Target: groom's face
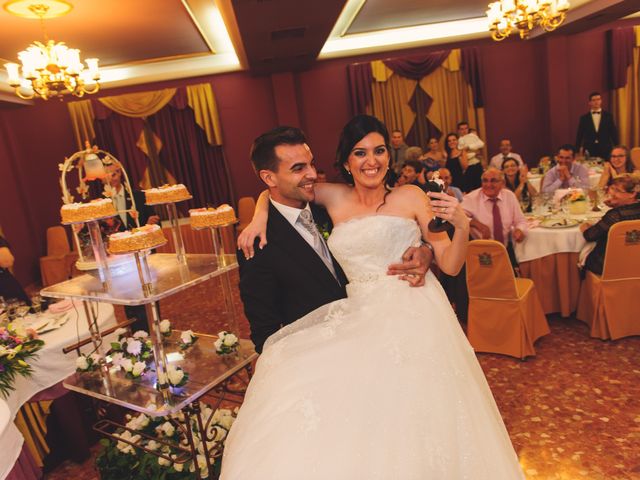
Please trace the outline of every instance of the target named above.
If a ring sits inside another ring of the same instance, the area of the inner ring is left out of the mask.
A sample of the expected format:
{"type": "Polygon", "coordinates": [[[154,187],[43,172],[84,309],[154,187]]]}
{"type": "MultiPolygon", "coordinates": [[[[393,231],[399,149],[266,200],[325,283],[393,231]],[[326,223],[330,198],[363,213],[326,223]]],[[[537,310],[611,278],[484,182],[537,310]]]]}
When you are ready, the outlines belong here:
{"type": "Polygon", "coordinates": [[[266,170],[260,171],[260,176],[270,188],[270,193],[273,199],[280,203],[297,208],[302,208],[309,202],[314,201],[314,185],[317,178],[317,174],[313,156],[307,144],[300,144],[296,145],[280,145],[275,148],[275,153],[279,160],[277,171],[266,170]]]}

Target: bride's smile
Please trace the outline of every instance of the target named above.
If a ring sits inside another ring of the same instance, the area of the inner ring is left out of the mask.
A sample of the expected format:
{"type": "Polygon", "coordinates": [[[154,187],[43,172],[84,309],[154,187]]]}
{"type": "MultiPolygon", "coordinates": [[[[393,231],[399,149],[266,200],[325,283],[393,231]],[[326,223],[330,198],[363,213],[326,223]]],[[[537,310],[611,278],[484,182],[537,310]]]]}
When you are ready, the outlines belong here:
{"type": "Polygon", "coordinates": [[[372,132],[364,137],[358,142],[354,146],[349,156],[347,164],[347,168],[351,173],[356,184],[361,184],[368,187],[375,187],[381,185],[388,170],[389,160],[389,153],[383,136],[376,132],[372,132]]]}

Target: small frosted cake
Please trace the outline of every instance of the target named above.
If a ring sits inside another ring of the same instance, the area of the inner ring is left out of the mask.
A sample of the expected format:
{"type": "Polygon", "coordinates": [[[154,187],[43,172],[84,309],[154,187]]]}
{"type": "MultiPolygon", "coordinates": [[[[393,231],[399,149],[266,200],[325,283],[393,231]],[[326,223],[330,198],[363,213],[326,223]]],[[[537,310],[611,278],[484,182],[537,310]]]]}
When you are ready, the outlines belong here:
{"type": "Polygon", "coordinates": [[[116,210],[111,199],[98,199],[85,203],[76,203],[66,204],[62,206],[60,211],[61,217],[63,223],[69,223],[84,222],[106,217],[113,216],[117,214],[116,210]]]}
{"type": "Polygon", "coordinates": [[[146,204],[151,205],[177,202],[190,199],[191,195],[187,189],[183,184],[179,184],[175,185],[165,185],[161,187],[144,190],[145,196],[146,204]]]}
{"type": "Polygon", "coordinates": [[[235,222],[236,218],[235,213],[232,207],[226,204],[224,204],[217,208],[202,208],[189,210],[191,222],[191,226],[194,228],[212,227],[224,225],[235,222]]]}
{"type": "Polygon", "coordinates": [[[166,239],[162,230],[159,225],[146,225],[139,228],[135,228],[129,231],[114,233],[109,236],[108,251],[113,254],[124,253],[128,253],[136,251],[154,248],[165,243],[166,239]]]}

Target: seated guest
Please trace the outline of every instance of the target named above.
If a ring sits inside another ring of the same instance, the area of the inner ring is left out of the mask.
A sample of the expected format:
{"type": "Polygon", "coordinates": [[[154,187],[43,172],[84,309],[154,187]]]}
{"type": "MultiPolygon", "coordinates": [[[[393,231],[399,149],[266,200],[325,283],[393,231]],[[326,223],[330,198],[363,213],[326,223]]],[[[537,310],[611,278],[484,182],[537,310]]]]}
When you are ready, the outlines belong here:
{"type": "Polygon", "coordinates": [[[605,164],[598,186],[598,188],[604,188],[610,185],[614,179],[621,175],[628,173],[633,173],[635,170],[634,166],[630,158],[627,146],[619,145],[613,148],[610,154],[609,159],[605,164]]]}
{"type": "Polygon", "coordinates": [[[441,168],[437,171],[439,172],[439,177],[444,183],[445,187],[444,191],[449,195],[455,197],[461,203],[463,199],[463,195],[462,191],[458,188],[451,185],[452,177],[450,171],[446,168],[441,168]]]}
{"type": "MultiPolygon", "coordinates": [[[[400,177],[402,180],[396,183],[397,185],[412,184],[418,186],[424,190],[425,186],[424,178],[420,182],[420,176],[423,171],[422,163],[416,160],[407,160],[402,168],[400,177]]],[[[406,151],[409,151],[412,146],[406,151]]]]}
{"type": "Polygon", "coordinates": [[[585,268],[598,275],[602,273],[609,229],[616,223],[627,220],[640,220],[640,178],[636,175],[624,174],[613,179],[608,189],[608,197],[605,202],[611,209],[594,225],[585,222],[581,224],[580,228],[586,241],[597,243],[586,259],[585,268]]]}
{"type": "Polygon", "coordinates": [[[502,169],[503,162],[510,158],[516,160],[519,166],[525,165],[520,155],[516,153],[512,152],[512,147],[510,139],[502,139],[499,148],[500,152],[491,158],[489,166],[494,167],[498,169],[502,169]]]}
{"type": "Polygon", "coordinates": [[[515,194],[504,187],[504,175],[500,170],[490,167],[481,175],[482,186],[466,195],[461,204],[463,208],[471,218],[471,233],[474,238],[491,239],[496,240],[508,246],[510,234],[515,243],[523,241],[527,232],[527,223],[515,194]]]}
{"type": "Polygon", "coordinates": [[[444,166],[446,162],[445,155],[441,149],[438,141],[435,137],[431,137],[428,142],[429,150],[422,155],[418,160],[422,162],[429,179],[430,173],[435,171],[444,166]]]}
{"type": "Polygon", "coordinates": [[[544,177],[543,184],[541,189],[543,193],[551,193],[560,188],[589,188],[589,181],[588,170],[584,165],[574,162],[575,158],[575,147],[569,144],[565,144],[560,147],[555,157],[557,165],[549,170],[544,177]]]}
{"type": "Polygon", "coordinates": [[[9,269],[14,265],[14,257],[10,250],[8,242],[0,235],[0,296],[7,300],[13,298],[21,300],[30,305],[31,303],[29,298],[19,283],[15,278],[9,269]]]}
{"type": "Polygon", "coordinates": [[[514,193],[518,201],[526,201],[530,206],[532,197],[537,194],[537,190],[528,182],[528,171],[527,167],[523,165],[519,166],[517,160],[508,157],[502,164],[501,169],[505,177],[505,186],[514,193]]]}

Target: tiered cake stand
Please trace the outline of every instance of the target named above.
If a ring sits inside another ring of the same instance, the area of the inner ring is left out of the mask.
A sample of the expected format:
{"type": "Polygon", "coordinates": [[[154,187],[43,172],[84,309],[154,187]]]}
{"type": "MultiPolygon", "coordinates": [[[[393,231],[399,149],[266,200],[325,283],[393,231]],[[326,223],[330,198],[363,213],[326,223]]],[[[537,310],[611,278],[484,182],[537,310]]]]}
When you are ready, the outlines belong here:
{"type": "MultiPolygon", "coordinates": [[[[235,256],[224,253],[217,229],[212,229],[215,254],[186,254],[174,203],[169,203],[167,209],[176,247],[176,254],[147,254],[143,252],[134,252],[136,267],[127,273],[111,276],[106,259],[106,253],[97,219],[87,222],[99,272],[98,276],[87,274],[42,289],[41,294],[48,297],[83,300],[96,353],[100,356],[100,367],[97,371],[75,373],[64,381],[65,388],[154,417],[172,415],[182,411],[183,417],[173,416],[170,421],[185,434],[189,442],[173,462],[184,463],[196,459],[199,452],[191,427],[192,421],[196,422],[199,432],[207,432],[213,417],[205,418],[199,402],[203,396],[216,401],[212,405],[213,413],[223,400],[240,403],[251,375],[252,362],[258,357],[250,341],[241,340],[237,355],[222,357],[215,352],[215,337],[199,334],[199,341],[185,351],[178,347],[179,332],[174,332],[168,341],[162,336],[159,326],[160,320],[159,301],[217,276],[221,277],[226,308],[234,332],[237,332],[229,274],[237,265],[235,256]],[[98,328],[95,302],[125,305],[145,305],[153,344],[154,362],[140,380],[127,379],[122,371],[111,367],[101,347],[102,339],[98,328]],[[189,381],[182,387],[176,388],[157,380],[167,378],[166,371],[169,364],[180,366],[189,374],[189,381]]],[[[108,420],[100,420],[94,428],[102,433],[140,448],[144,447],[113,435],[118,428],[127,430],[127,426],[108,420]]],[[[222,453],[221,445],[212,439],[203,442],[209,474],[213,479],[213,463],[210,459],[222,453]]],[[[159,456],[163,453],[147,451],[159,456]]]]}

